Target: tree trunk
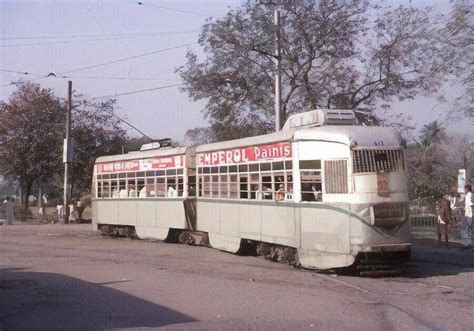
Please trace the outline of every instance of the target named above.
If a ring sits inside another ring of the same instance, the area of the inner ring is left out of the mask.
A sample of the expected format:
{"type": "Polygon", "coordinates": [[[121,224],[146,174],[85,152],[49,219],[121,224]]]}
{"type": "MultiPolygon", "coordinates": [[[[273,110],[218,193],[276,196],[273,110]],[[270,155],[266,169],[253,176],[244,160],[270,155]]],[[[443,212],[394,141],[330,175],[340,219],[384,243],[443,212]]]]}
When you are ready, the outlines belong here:
{"type": "Polygon", "coordinates": [[[32,182],[26,182],[26,183],[22,185],[23,196],[22,197],[23,202],[22,203],[23,210],[22,221],[26,221],[28,217],[29,211],[29,197],[31,192],[32,182]]]}

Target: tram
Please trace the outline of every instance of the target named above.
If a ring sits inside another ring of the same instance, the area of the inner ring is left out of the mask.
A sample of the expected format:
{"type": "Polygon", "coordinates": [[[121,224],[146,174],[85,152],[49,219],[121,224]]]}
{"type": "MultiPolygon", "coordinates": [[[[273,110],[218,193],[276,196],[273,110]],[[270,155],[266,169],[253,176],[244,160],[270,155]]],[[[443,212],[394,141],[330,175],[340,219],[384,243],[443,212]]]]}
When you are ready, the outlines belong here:
{"type": "Polygon", "coordinates": [[[198,236],[210,247],[234,253],[249,245],[266,254],[277,253],[278,257],[296,261],[305,268],[318,269],[340,268],[380,262],[394,264],[405,262],[410,256],[411,242],[408,214],[407,174],[404,156],[405,142],[393,128],[359,126],[352,110],[317,110],[290,116],[282,131],[265,135],[192,147],[161,147],[155,144],[154,148],[126,154],[100,157],[94,166],[92,207],[94,228],[108,234],[117,231],[135,234],[139,238],[164,240],[181,233],[198,236]]]}

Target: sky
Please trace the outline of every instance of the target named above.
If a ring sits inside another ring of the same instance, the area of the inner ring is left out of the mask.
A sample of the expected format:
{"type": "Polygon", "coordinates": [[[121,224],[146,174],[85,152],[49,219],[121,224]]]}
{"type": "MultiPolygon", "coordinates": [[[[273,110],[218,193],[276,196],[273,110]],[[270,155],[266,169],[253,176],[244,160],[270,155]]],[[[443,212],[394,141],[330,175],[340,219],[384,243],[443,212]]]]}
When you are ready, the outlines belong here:
{"type": "MultiPolygon", "coordinates": [[[[209,16],[216,17],[225,15],[229,8],[237,6],[243,1],[237,0],[210,0],[142,1],[144,5],[138,5],[137,1],[127,0],[101,1],[73,0],[52,1],[48,0],[26,1],[21,0],[9,1],[0,0],[0,98],[5,101],[15,88],[7,84],[20,78],[35,80],[43,86],[53,88],[58,96],[65,97],[67,93],[67,81],[72,80],[74,90],[89,98],[93,98],[141,90],[154,89],[144,92],[117,97],[117,114],[125,118],[150,137],[157,138],[170,137],[181,142],[186,131],[197,126],[206,126],[207,122],[203,117],[204,101],[195,102],[179,91],[180,79],[174,70],[185,64],[185,56],[187,49],[200,52],[197,40],[200,28],[209,16]],[[130,57],[133,59],[96,67],[93,66],[130,57]],[[1,70],[27,72],[31,75],[6,72],[1,70]],[[50,73],[54,73],[56,77],[43,78],[50,73]],[[146,53],[153,53],[145,56],[132,57],[146,53]]],[[[431,120],[443,118],[443,113],[439,111],[434,100],[420,97],[408,102],[394,103],[393,111],[411,115],[413,124],[419,128],[431,120]]],[[[417,5],[434,5],[444,9],[450,1],[413,1],[417,5]]],[[[139,135],[130,128],[129,135],[134,136],[139,135]]],[[[393,4],[409,2],[392,0],[393,4]]]]}

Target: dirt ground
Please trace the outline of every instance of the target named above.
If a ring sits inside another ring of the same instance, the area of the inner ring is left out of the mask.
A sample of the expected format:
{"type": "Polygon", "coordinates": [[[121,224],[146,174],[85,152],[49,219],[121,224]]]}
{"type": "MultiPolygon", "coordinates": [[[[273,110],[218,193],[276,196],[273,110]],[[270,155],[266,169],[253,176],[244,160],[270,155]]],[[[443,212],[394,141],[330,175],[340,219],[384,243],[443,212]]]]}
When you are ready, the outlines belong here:
{"type": "Polygon", "coordinates": [[[148,327],[176,330],[188,329],[235,330],[309,330],[313,329],[408,330],[430,329],[471,330],[474,325],[474,253],[440,248],[426,243],[414,245],[412,261],[405,266],[402,277],[370,279],[317,273],[293,268],[256,257],[235,255],[208,248],[158,242],[104,238],[90,230],[90,225],[24,225],[0,226],[0,329],[49,328],[104,329],[148,327]]]}

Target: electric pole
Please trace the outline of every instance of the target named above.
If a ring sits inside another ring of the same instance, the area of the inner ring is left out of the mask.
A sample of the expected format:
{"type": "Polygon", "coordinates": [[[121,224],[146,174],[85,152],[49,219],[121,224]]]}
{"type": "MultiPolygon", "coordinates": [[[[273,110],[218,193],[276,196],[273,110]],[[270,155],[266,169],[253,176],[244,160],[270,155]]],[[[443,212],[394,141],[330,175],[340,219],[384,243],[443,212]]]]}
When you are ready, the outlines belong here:
{"type": "Polygon", "coordinates": [[[63,211],[64,212],[63,219],[64,224],[68,223],[69,217],[69,207],[68,203],[69,197],[68,190],[69,192],[69,164],[72,160],[72,141],[70,136],[71,134],[71,126],[72,104],[72,81],[68,81],[68,102],[66,116],[66,120],[65,135],[63,151],[64,174],[63,211]]]}
{"type": "Polygon", "coordinates": [[[276,62],[275,75],[275,121],[276,131],[280,131],[282,126],[281,125],[281,64],[281,45],[280,36],[281,32],[280,17],[280,12],[277,5],[275,5],[274,14],[275,38],[275,58],[276,62]]]}
{"type": "Polygon", "coordinates": [[[275,70],[274,74],[275,78],[275,131],[280,131],[282,127],[281,122],[281,92],[282,88],[281,77],[281,30],[279,4],[280,2],[277,0],[256,0],[258,4],[265,5],[270,5],[274,6],[274,19],[275,41],[275,53],[274,57],[275,61],[275,70]]]}

